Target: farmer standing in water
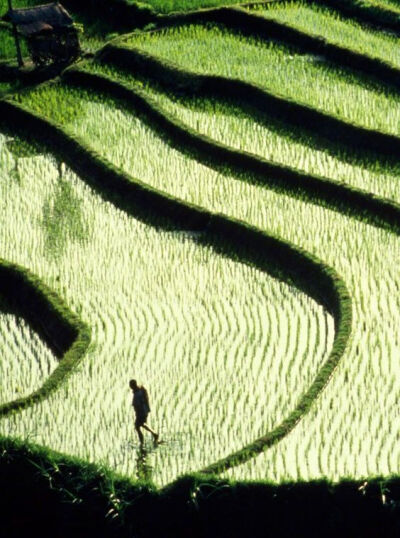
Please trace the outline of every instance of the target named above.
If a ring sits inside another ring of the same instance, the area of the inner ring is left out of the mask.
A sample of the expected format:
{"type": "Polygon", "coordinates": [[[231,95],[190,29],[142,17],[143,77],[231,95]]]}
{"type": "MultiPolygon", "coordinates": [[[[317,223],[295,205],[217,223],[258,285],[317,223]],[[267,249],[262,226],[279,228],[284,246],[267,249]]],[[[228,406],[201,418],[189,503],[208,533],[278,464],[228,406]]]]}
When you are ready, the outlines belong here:
{"type": "Polygon", "coordinates": [[[142,427],[153,435],[153,440],[156,445],[158,441],[159,435],[150,428],[146,423],[147,417],[150,410],[148,396],[146,389],[142,386],[138,385],[136,380],[132,379],[129,381],[129,385],[133,392],[133,399],[132,403],[135,413],[136,417],[135,424],[135,428],[138,434],[141,446],[143,445],[144,439],[143,434],[141,430],[142,427]]]}

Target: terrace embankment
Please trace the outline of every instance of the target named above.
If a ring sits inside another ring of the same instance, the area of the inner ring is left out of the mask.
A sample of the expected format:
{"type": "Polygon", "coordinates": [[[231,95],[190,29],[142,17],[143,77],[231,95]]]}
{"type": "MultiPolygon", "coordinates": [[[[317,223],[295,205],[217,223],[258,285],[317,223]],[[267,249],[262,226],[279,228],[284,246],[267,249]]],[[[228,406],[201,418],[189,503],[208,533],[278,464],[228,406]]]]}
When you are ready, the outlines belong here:
{"type": "Polygon", "coordinates": [[[134,535],[150,538],[157,536],[168,538],[223,538],[293,536],[323,536],[330,538],[341,536],[380,536],[384,538],[394,538],[397,534],[400,499],[398,478],[374,478],[367,481],[346,480],[337,484],[322,480],[307,483],[300,481],[278,485],[266,482],[250,483],[229,482],[210,477],[183,477],[163,491],[156,491],[151,485],[143,483],[133,484],[85,462],[59,455],[31,445],[0,439],[0,460],[1,464],[0,487],[8,492],[0,506],[2,529],[6,536],[20,536],[31,533],[62,538],[93,536],[100,538],[124,538],[134,535]]]}
{"type": "MultiPolygon", "coordinates": [[[[397,11],[389,8],[393,7],[384,2],[378,3],[361,0],[362,1],[352,0],[319,0],[318,4],[324,5],[329,8],[337,12],[345,18],[354,19],[367,24],[374,28],[387,30],[399,34],[400,28],[397,11]]],[[[314,4],[313,0],[308,0],[309,3],[314,4]]]]}
{"type": "MultiPolygon", "coordinates": [[[[276,440],[286,434],[310,408],[312,402],[322,390],[336,366],[345,347],[350,329],[350,302],[345,288],[338,277],[316,259],[276,238],[271,237],[242,223],[220,216],[167,196],[138,182],[118,171],[61,129],[15,105],[3,101],[1,105],[4,118],[12,117],[14,130],[21,126],[26,133],[27,126],[35,133],[41,132],[43,138],[69,164],[86,177],[94,177],[104,191],[103,181],[114,193],[114,203],[119,199],[124,198],[125,203],[133,207],[137,204],[152,212],[167,215],[178,225],[187,228],[189,224],[204,230],[206,243],[213,247],[219,255],[228,256],[231,252],[242,262],[248,263],[262,271],[266,270],[299,286],[308,292],[329,310],[336,320],[336,334],[333,350],[321,368],[314,376],[311,389],[306,394],[301,403],[301,408],[290,412],[285,424],[274,435],[276,440]],[[145,191],[147,198],[140,194],[145,191]]],[[[255,447],[246,448],[246,457],[250,457],[264,446],[260,439],[255,447]]]]}
{"type": "MultiPolygon", "coordinates": [[[[376,473],[383,472],[388,475],[396,464],[395,440],[380,426],[377,431],[373,426],[376,407],[369,408],[364,395],[380,403],[380,408],[386,408],[393,395],[391,376],[395,365],[391,360],[385,365],[359,350],[373,348],[391,358],[398,339],[392,325],[393,313],[398,310],[393,260],[398,256],[398,240],[397,235],[341,215],[328,209],[307,203],[303,200],[275,193],[227,174],[216,177],[210,172],[191,174],[185,168],[172,175],[168,172],[179,160],[162,137],[155,136],[130,114],[121,110],[121,104],[117,105],[102,97],[99,102],[90,106],[92,113],[73,123],[74,132],[78,132],[94,147],[114,163],[132,174],[137,170],[137,175],[156,188],[216,212],[222,212],[248,222],[260,229],[283,236],[306,250],[310,249],[336,267],[339,274],[343,274],[354,298],[354,333],[345,355],[348,360],[341,362],[335,375],[325,389],[309,415],[286,437],[263,455],[232,471],[242,477],[244,472],[255,479],[264,476],[266,467],[280,481],[288,472],[293,479],[301,477],[300,471],[305,472],[297,457],[284,458],[279,448],[284,445],[286,450],[317,451],[314,445],[327,448],[320,458],[314,457],[307,466],[307,477],[316,477],[332,473],[334,477],[354,474],[363,476],[371,471],[370,454],[379,449],[392,455],[388,458],[374,458],[376,473]],[[347,415],[337,413],[332,417],[335,401],[347,400],[352,413],[347,415]],[[383,300],[390,304],[384,316],[377,316],[378,310],[373,306],[383,300]],[[115,133],[108,130],[107,145],[104,141],[105,125],[116,125],[115,133]],[[154,161],[164,165],[149,173],[148,165],[154,161]],[[373,337],[379,334],[379,347],[374,348],[373,337]],[[145,157],[134,152],[145,146],[145,157]],[[352,401],[353,388],[357,395],[357,401],[352,401]],[[359,446],[360,434],[366,443],[359,446]],[[362,388],[364,383],[368,383],[368,391],[362,388]],[[179,177],[186,177],[183,184],[179,181],[179,177]],[[348,384],[349,379],[353,379],[355,384],[348,384]],[[334,430],[335,439],[329,438],[334,430]],[[302,435],[296,435],[300,427],[302,435]],[[376,375],[370,376],[372,368],[376,375]],[[378,436],[378,445],[373,444],[378,436]],[[307,420],[307,427],[301,426],[307,420]]],[[[43,109],[52,117],[56,96],[86,102],[95,100],[96,93],[91,91],[86,98],[83,91],[68,89],[68,95],[59,87],[53,91],[50,87],[35,98],[26,96],[25,102],[43,109]],[[46,103],[54,103],[48,108],[46,103]]],[[[373,216],[366,212],[366,220],[373,216]]],[[[190,167],[196,164],[189,160],[190,167]]]]}
{"type": "Polygon", "coordinates": [[[288,166],[278,164],[241,150],[232,148],[199,133],[164,110],[143,92],[120,83],[108,77],[86,72],[81,70],[68,70],[64,75],[64,79],[68,84],[97,89],[123,101],[126,107],[141,114],[179,148],[190,151],[195,157],[218,168],[229,167],[237,173],[250,174],[261,184],[273,188],[290,192],[316,203],[328,204],[338,210],[361,219],[367,219],[377,225],[396,229],[400,221],[400,206],[394,201],[385,200],[373,194],[335,180],[301,172],[288,166]]]}
{"type": "MultiPolygon", "coordinates": [[[[173,91],[184,91],[203,96],[235,99],[238,103],[247,102],[262,115],[268,114],[272,118],[309,131],[331,141],[338,142],[347,147],[356,149],[361,147],[391,158],[399,152],[400,139],[397,135],[397,127],[394,122],[392,132],[383,132],[380,128],[383,124],[379,118],[383,110],[392,111],[394,116],[390,121],[396,117],[397,109],[394,102],[384,96],[377,96],[376,88],[370,95],[361,88],[352,97],[353,86],[345,84],[343,99],[347,96],[355,105],[354,110],[347,108],[348,118],[330,115],[328,110],[336,106],[337,100],[329,100],[330,87],[324,85],[325,97],[320,98],[322,110],[294,100],[295,87],[282,87],[280,95],[267,90],[254,83],[237,79],[243,74],[234,72],[234,77],[226,77],[211,73],[214,69],[207,66],[201,70],[207,73],[189,70],[173,64],[165,58],[157,57],[145,50],[132,47],[128,48],[114,45],[107,45],[99,55],[100,59],[122,69],[129,69],[137,75],[152,79],[173,91]],[[370,111],[379,105],[382,109],[373,118],[365,113],[368,106],[370,111]],[[355,114],[360,116],[359,122],[366,125],[356,125],[355,114]],[[375,122],[375,127],[369,122],[375,122]],[[287,93],[284,97],[283,90],[287,93]]],[[[313,96],[313,90],[307,97],[300,87],[298,100],[310,100],[313,96]]],[[[275,76],[271,68],[271,78],[273,86],[278,83],[273,81],[275,76]]],[[[219,51],[225,55],[226,48],[219,51]]],[[[306,77],[310,84],[313,76],[310,79],[306,77]]],[[[386,121],[382,115],[382,122],[386,121]]],[[[215,58],[216,65],[219,60],[215,58]]]]}
{"type": "MultiPolygon", "coordinates": [[[[240,153],[244,151],[267,159],[272,170],[277,163],[294,171],[298,181],[300,171],[304,174],[303,188],[309,176],[327,179],[336,183],[340,182],[341,187],[351,186],[396,203],[400,200],[400,191],[397,176],[399,166],[381,159],[376,155],[361,149],[356,152],[343,150],[341,145],[331,143],[327,147],[318,137],[310,137],[309,133],[299,128],[295,129],[280,122],[275,122],[270,118],[255,117],[247,108],[245,102],[239,105],[222,99],[218,100],[187,93],[176,94],[163,88],[155,82],[134,75],[128,70],[124,70],[97,62],[85,63],[85,70],[98,75],[103,75],[125,85],[125,91],[133,89],[146,97],[175,123],[178,119],[183,125],[184,130],[193,130],[194,134],[203,135],[240,153]]],[[[260,184],[267,184],[268,178],[263,174],[259,178],[260,184]]],[[[280,175],[281,168],[275,166],[277,177],[280,175]]],[[[145,122],[147,116],[142,114],[145,122]]],[[[174,139],[169,135],[172,144],[174,139]]],[[[354,215],[354,208],[350,213],[354,215]]]]}
{"type": "MultiPolygon", "coordinates": [[[[396,46],[396,37],[383,32],[366,28],[351,19],[344,19],[331,10],[315,4],[308,6],[302,3],[294,3],[287,5],[281,4],[269,6],[264,10],[257,10],[256,13],[269,24],[277,25],[277,30],[269,38],[267,30],[262,34],[263,22],[256,17],[259,27],[258,35],[267,39],[273,38],[291,44],[312,54],[322,54],[326,60],[360,71],[398,87],[399,81],[399,61],[395,52],[396,46]],[[280,37],[278,30],[283,23],[280,37]]],[[[240,17],[237,25],[240,30],[240,17]]],[[[249,25],[252,19],[249,13],[249,25]]]]}
{"type": "MultiPolygon", "coordinates": [[[[77,461],[4,440],[2,444],[2,478],[9,494],[3,506],[6,533],[21,529],[21,534],[37,529],[51,536],[64,531],[66,535],[126,536],[135,532],[145,536],[216,536],[271,535],[290,536],[295,532],[310,536],[365,535],[394,536],[398,511],[397,480],[344,481],[338,485],[323,481],[312,483],[287,483],[279,486],[267,484],[239,484],[198,477],[184,478],[162,493],[142,485],[137,488],[77,461]],[[29,508],[21,504],[21,486],[30,499],[41,499],[40,503],[31,502],[29,508]],[[19,484],[16,491],[9,484],[19,484]],[[260,530],[260,522],[265,522],[265,527],[260,530]]],[[[396,244],[390,234],[380,231],[373,232],[367,225],[338,217],[343,228],[352,228],[343,247],[346,252],[333,251],[333,245],[343,245],[336,219],[325,210],[310,209],[313,218],[307,221],[301,202],[292,204],[283,196],[263,198],[268,201],[272,220],[280,221],[283,235],[325,257],[343,273],[355,297],[357,351],[351,341],[352,354],[346,355],[347,363],[355,364],[351,372],[348,364],[339,366],[337,386],[343,390],[331,392],[327,399],[322,396],[323,418],[336,436],[347,430],[352,438],[360,424],[359,415],[349,412],[351,424],[346,427],[333,405],[334,401],[349,402],[348,379],[359,397],[358,405],[364,417],[371,418],[371,410],[359,390],[360,380],[355,373],[365,380],[381,376],[391,389],[390,364],[376,367],[377,360],[368,371],[358,349],[372,349],[369,342],[363,342],[359,328],[366,332],[372,328],[379,335],[384,357],[393,355],[386,346],[396,334],[382,331],[382,321],[360,317],[360,309],[373,312],[377,297],[382,297],[392,314],[398,310],[393,286],[394,276],[385,264],[396,259],[396,244]],[[383,283],[371,301],[364,302],[373,288],[372,282],[381,277],[383,283]],[[363,273],[367,289],[365,295],[356,288],[363,273]],[[291,218],[298,229],[297,236],[287,225],[291,218]],[[343,256],[351,268],[348,272],[338,258],[343,256]],[[316,247],[302,234],[318,238],[316,247]],[[346,250],[351,241],[361,249],[346,250]],[[281,202],[280,211],[274,211],[273,204],[281,202]],[[334,421],[329,413],[335,413],[340,419],[334,421]],[[373,264],[373,273],[368,272],[369,264],[373,264]],[[393,303],[386,299],[393,294],[393,303]],[[385,249],[392,254],[388,258],[385,249]],[[378,262],[381,253],[383,263],[378,262]]],[[[338,471],[337,458],[343,455],[332,440],[325,442],[327,430],[322,433],[310,428],[311,436],[318,439],[316,444],[336,446],[331,454],[322,453],[318,473],[353,472],[350,464],[338,471]]],[[[264,234],[251,230],[247,231],[232,220],[215,217],[216,228],[228,228],[234,239],[238,234],[262,248],[264,234]]],[[[310,474],[307,456],[316,452],[309,437],[302,446],[301,438],[310,426],[309,422],[293,442],[304,456],[310,474]]],[[[242,213],[242,217],[264,228],[271,227],[258,205],[255,213],[242,213]]],[[[370,444],[365,436],[357,454],[361,468],[370,444]]],[[[387,396],[379,398],[372,386],[368,386],[368,395],[379,408],[387,396]]],[[[374,439],[384,457],[390,455],[391,442],[383,446],[378,434],[374,439]]],[[[261,465],[278,477],[276,460],[272,457],[261,465]]],[[[353,457],[357,449],[341,437],[342,446],[353,457]]],[[[55,134],[42,123],[33,121],[35,127],[44,127],[44,138],[55,134]]],[[[395,453],[384,472],[390,472],[396,457],[395,453]]],[[[239,189],[234,188],[234,198],[245,197],[239,189]]],[[[312,414],[312,420],[321,425],[321,415],[312,414]]],[[[95,169],[86,162],[87,175],[95,169]]],[[[286,444],[282,454],[291,454],[286,444]]],[[[197,214],[193,221],[203,225],[197,214]]],[[[285,469],[286,475],[296,473],[291,469],[285,469]]],[[[59,137],[60,153],[64,144],[59,137]]],[[[235,208],[235,214],[240,214],[241,208],[235,208]]],[[[109,180],[117,178],[111,174],[109,180]]]]}
{"type": "Polygon", "coordinates": [[[69,310],[58,296],[27,270],[10,263],[0,260],[0,294],[2,298],[13,312],[27,320],[28,322],[54,352],[60,361],[58,366],[45,381],[41,387],[29,395],[0,405],[0,418],[14,411],[18,411],[41,401],[48,397],[51,392],[55,391],[77,365],[86,352],[90,341],[90,333],[88,327],[75,315],[69,310]]]}
{"type": "Polygon", "coordinates": [[[263,8],[259,5],[255,11],[227,7],[194,12],[168,15],[159,20],[158,27],[164,28],[195,24],[218,23],[245,36],[258,38],[267,42],[274,41],[281,42],[302,52],[322,57],[327,62],[331,62],[340,68],[349,68],[381,80],[398,88],[400,84],[399,69],[396,65],[396,55],[386,56],[385,51],[395,46],[395,38],[384,33],[365,29],[351,20],[347,23],[337,19],[329,9],[324,10],[312,4],[308,7],[301,3],[287,4],[283,2],[270,2],[263,8]],[[325,25],[309,24],[296,14],[297,10],[325,15],[328,20],[325,25]],[[346,25],[353,34],[353,41],[346,37],[346,25]],[[335,24],[345,26],[341,33],[339,28],[334,32],[335,24]],[[328,26],[331,19],[332,31],[328,26]]]}

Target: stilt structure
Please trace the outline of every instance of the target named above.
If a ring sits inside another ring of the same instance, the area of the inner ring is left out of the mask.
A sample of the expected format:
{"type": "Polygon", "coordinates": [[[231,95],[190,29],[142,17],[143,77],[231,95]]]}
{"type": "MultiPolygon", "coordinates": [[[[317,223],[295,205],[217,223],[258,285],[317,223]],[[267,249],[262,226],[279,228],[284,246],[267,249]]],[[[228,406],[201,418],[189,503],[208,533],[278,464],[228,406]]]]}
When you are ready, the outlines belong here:
{"type": "Polygon", "coordinates": [[[26,8],[12,9],[12,0],[8,0],[9,10],[2,20],[12,23],[16,46],[19,67],[23,65],[19,38],[23,37],[26,43],[33,62],[37,67],[54,63],[68,63],[78,58],[81,52],[78,36],[78,32],[67,10],[58,2],[26,8]]]}
{"type": "MultiPolygon", "coordinates": [[[[22,56],[18,33],[17,29],[16,24],[12,23],[13,29],[13,33],[16,47],[17,55],[18,67],[22,67],[24,64],[22,56]]],[[[8,0],[9,13],[13,10],[12,5],[12,1],[8,0]]]]}

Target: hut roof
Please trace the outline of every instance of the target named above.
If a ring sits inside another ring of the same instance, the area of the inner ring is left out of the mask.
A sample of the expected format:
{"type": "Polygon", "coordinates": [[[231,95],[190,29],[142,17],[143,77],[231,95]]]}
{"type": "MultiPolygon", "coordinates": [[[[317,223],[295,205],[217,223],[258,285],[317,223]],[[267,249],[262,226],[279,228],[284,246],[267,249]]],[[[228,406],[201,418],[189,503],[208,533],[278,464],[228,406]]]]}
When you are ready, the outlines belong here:
{"type": "Polygon", "coordinates": [[[25,35],[30,35],[59,28],[71,26],[73,21],[66,9],[58,2],[27,8],[9,10],[3,18],[5,20],[17,25],[19,31],[25,35]]]}

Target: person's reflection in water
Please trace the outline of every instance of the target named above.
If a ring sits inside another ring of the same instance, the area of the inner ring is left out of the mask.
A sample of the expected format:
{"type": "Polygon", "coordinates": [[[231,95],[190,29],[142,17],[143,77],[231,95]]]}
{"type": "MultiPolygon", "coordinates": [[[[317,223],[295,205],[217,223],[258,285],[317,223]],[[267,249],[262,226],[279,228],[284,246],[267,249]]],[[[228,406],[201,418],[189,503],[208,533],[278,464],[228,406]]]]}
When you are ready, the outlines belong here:
{"type": "Polygon", "coordinates": [[[137,464],[137,471],[136,473],[138,480],[152,481],[152,473],[153,469],[148,460],[149,452],[142,444],[138,449],[137,464]]]}

